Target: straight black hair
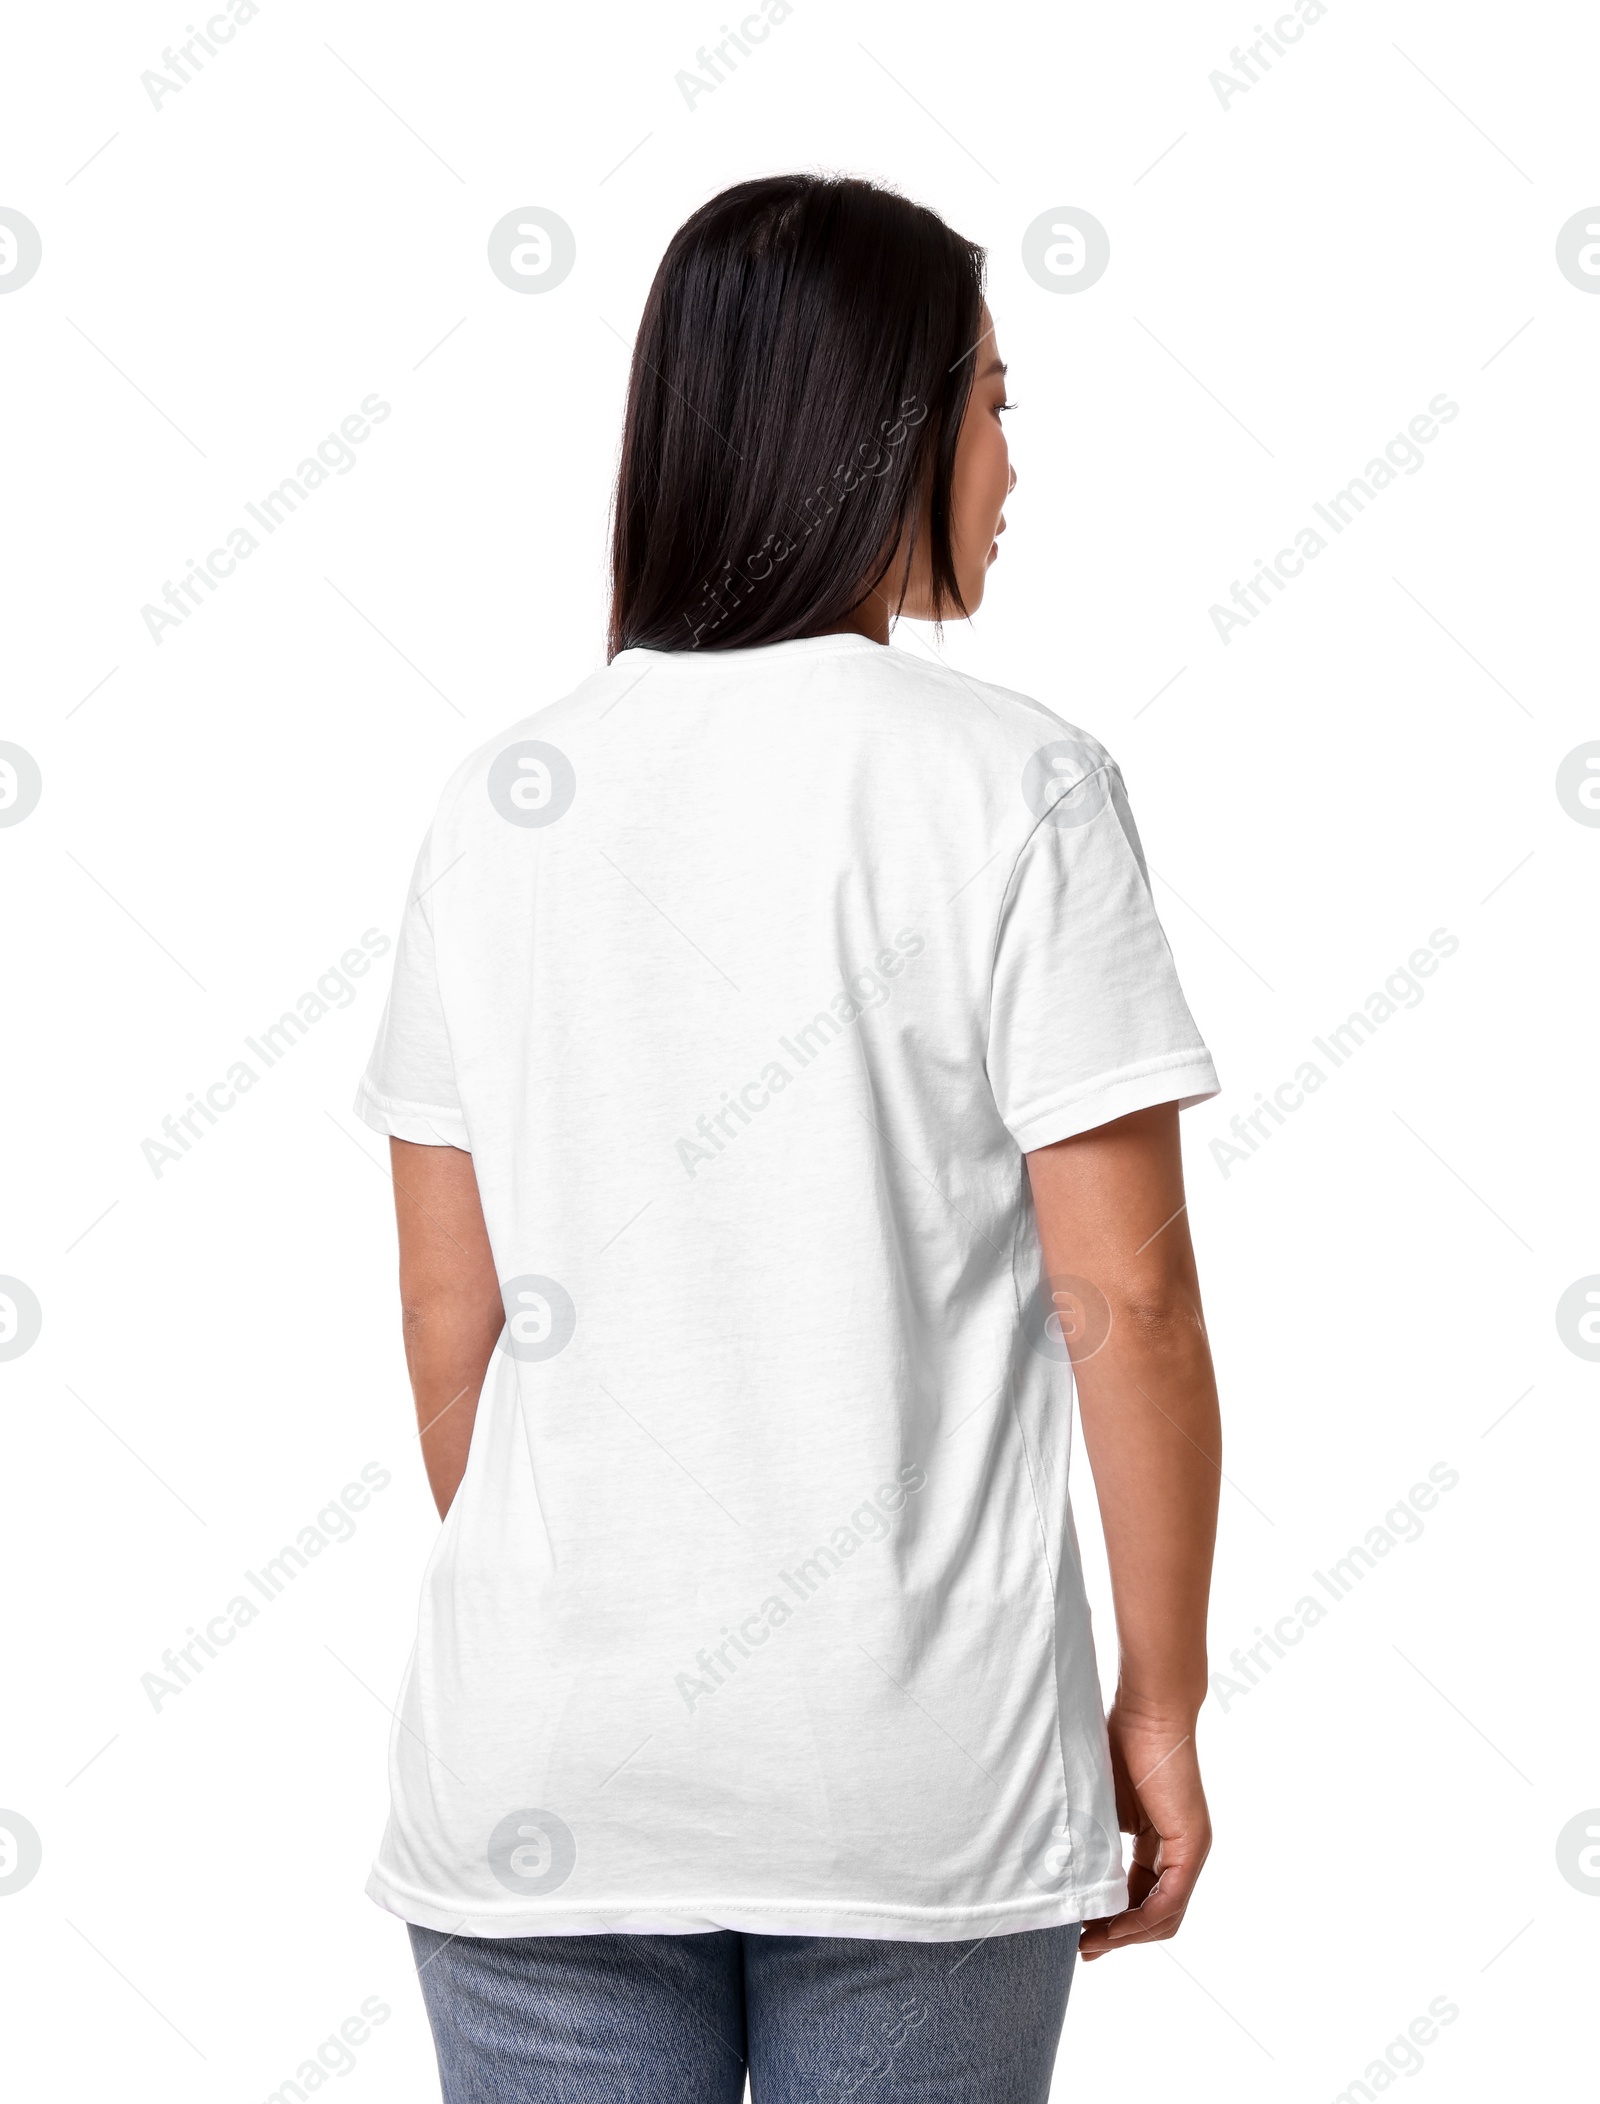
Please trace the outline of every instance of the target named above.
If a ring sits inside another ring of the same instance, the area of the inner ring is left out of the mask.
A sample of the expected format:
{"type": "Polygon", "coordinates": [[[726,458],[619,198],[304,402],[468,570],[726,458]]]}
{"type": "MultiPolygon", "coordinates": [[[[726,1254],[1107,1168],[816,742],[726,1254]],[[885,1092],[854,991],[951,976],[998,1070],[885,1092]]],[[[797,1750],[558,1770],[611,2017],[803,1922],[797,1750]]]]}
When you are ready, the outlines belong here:
{"type": "Polygon", "coordinates": [[[902,602],[917,537],[926,523],[933,617],[965,612],[951,552],[951,484],[958,434],[970,392],[981,325],[985,251],[959,236],[933,212],[867,180],[790,173],[737,184],[701,206],[674,235],[656,272],[634,346],[612,526],[612,596],[607,657],[635,645],[668,651],[745,647],[826,632],[881,586],[893,612],[902,602]]]}

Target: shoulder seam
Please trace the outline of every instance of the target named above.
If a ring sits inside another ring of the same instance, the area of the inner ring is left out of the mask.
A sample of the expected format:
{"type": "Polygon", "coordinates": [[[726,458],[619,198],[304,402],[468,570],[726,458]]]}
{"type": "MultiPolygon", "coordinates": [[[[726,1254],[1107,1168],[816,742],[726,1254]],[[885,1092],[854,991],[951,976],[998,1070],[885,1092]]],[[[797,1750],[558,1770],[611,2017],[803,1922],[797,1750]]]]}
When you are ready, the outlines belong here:
{"type": "MultiPolygon", "coordinates": [[[[1050,821],[1053,806],[1048,806],[1038,816],[1020,843],[998,903],[991,946],[984,1019],[984,1040],[987,1047],[991,1032],[995,966],[997,961],[999,939],[1004,915],[1023,856],[1043,825],[1050,821]]],[[[1118,772],[1116,762],[1108,758],[1084,775],[1072,786],[1076,789],[1100,774],[1118,772]]]]}

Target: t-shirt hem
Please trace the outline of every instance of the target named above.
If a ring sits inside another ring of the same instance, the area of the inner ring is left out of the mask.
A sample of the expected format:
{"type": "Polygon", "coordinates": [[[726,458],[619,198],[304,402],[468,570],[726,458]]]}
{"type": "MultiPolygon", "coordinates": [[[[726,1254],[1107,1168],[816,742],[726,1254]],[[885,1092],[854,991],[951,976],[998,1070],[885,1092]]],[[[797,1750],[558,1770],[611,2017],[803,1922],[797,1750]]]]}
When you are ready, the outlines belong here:
{"type": "Polygon", "coordinates": [[[445,1934],[485,1938],[611,1934],[694,1934],[728,1930],[744,1933],[927,1942],[955,1941],[1064,1925],[1119,1913],[1129,1904],[1125,1876],[1080,1889],[957,1908],[918,1908],[871,1902],[700,1900],[625,1901],[585,1908],[560,1903],[454,1906],[441,1897],[413,1892],[374,1868],[365,1891],[378,1905],[408,1922],[445,1934]]]}
{"type": "Polygon", "coordinates": [[[382,1134],[417,1144],[448,1146],[471,1152],[470,1141],[462,1113],[447,1106],[416,1104],[382,1095],[363,1080],[359,1085],[351,1108],[365,1123],[382,1134]]]}
{"type": "Polygon", "coordinates": [[[1220,1086],[1210,1054],[1193,1049],[1119,1070],[1036,1109],[1010,1124],[1010,1131],[1024,1154],[1163,1102],[1176,1100],[1182,1110],[1219,1094],[1220,1086]]]}

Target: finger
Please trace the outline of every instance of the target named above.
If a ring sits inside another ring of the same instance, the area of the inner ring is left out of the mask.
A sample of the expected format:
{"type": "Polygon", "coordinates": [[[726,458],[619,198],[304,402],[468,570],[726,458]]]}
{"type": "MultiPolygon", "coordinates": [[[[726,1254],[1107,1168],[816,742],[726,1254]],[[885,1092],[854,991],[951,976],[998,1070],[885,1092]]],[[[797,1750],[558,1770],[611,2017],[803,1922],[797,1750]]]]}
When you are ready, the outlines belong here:
{"type": "Polygon", "coordinates": [[[1165,1836],[1151,1823],[1147,1822],[1133,1833],[1130,1851],[1131,1861],[1153,1875],[1161,1852],[1172,1847],[1172,1837],[1165,1836]]]}
{"type": "Polygon", "coordinates": [[[1159,1874],[1153,1864],[1140,1861],[1136,1857],[1130,1864],[1127,1875],[1129,1909],[1136,1909],[1144,1903],[1159,1881],[1159,1874]]]}
{"type": "Polygon", "coordinates": [[[1124,1832],[1136,1834],[1142,1822],[1140,1806],[1119,1747],[1113,1742],[1111,1748],[1111,1762],[1114,1800],[1119,1828],[1124,1832]]]}
{"type": "Polygon", "coordinates": [[[1200,1865],[1171,1864],[1143,1899],[1120,1914],[1087,1924],[1079,1945],[1080,1955],[1089,1960],[1130,1944],[1165,1940],[1176,1934],[1193,1891],[1200,1865]]]}
{"type": "Polygon", "coordinates": [[[1187,1915],[1180,1912],[1161,1928],[1119,1937],[1094,1945],[1080,1944],[1080,1955],[1085,1963],[1091,1963],[1124,1949],[1144,1945],[1155,1944],[1174,1939],[1187,1915]]]}
{"type": "Polygon", "coordinates": [[[1103,1924],[1104,1934],[1091,1942],[1086,1935],[1080,1942],[1080,1954],[1087,1963],[1126,1947],[1168,1940],[1175,1936],[1185,1916],[1186,1908],[1179,1907],[1156,1918],[1147,1918],[1143,1909],[1132,1910],[1103,1924]]]}

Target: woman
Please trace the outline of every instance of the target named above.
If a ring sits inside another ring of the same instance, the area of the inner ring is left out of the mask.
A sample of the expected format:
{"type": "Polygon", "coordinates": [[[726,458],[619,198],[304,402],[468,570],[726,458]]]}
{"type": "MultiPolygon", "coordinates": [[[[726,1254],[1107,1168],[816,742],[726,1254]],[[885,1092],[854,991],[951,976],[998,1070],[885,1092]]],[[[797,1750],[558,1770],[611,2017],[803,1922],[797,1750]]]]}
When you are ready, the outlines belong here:
{"type": "Polygon", "coordinates": [[[1100,746],[1031,700],[889,646],[890,619],[969,614],[980,604],[1010,487],[1004,379],[977,251],[932,214],[865,182],[789,176],[740,184],[697,211],[668,246],[638,331],[616,501],[609,664],[458,768],[419,859],[388,1008],[357,1107],[392,1143],[406,1348],[430,1480],[443,1519],[391,1751],[392,1814],[369,1890],[410,1924],[448,2100],[737,2100],[784,2104],[899,2084],[922,2100],[1043,2100],[1075,1960],[1175,1931],[1210,1841],[1194,1746],[1220,1451],[1215,1399],[1183,1200],[1176,1111],[1218,1085],[1175,978],[1118,771],[1100,746]],[[1110,1554],[1121,1669],[1107,1731],[1066,1491],[1074,1376],[1110,1554]],[[1125,1878],[1117,1827],[1137,1835],[1125,1878]]]}

